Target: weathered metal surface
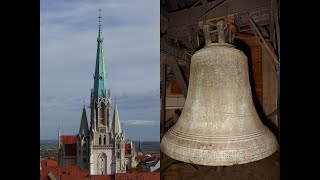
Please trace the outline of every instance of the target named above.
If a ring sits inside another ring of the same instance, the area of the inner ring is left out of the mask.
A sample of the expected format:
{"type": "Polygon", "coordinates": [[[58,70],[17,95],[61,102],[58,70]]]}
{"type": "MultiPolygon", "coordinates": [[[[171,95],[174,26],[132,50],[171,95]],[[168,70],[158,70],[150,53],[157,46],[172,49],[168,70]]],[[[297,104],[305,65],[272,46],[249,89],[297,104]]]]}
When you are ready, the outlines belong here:
{"type": "Polygon", "coordinates": [[[210,26],[209,25],[205,25],[203,26],[203,30],[205,41],[205,45],[208,45],[212,43],[212,41],[210,33],[210,26]]]}
{"type": "Polygon", "coordinates": [[[225,39],[224,26],[224,22],[222,21],[218,21],[217,25],[218,37],[218,43],[225,43],[225,39]]]}
{"type": "Polygon", "coordinates": [[[177,122],[163,137],[161,143],[161,148],[162,152],[174,159],[185,162],[195,164],[211,166],[227,166],[235,164],[242,164],[262,159],[272,154],[277,150],[278,144],[275,137],[261,121],[257,113],[253,103],[249,80],[247,58],[244,53],[236,49],[232,45],[225,43],[213,43],[198,51],[192,56],[189,86],[188,93],[184,108],[177,122]]]}

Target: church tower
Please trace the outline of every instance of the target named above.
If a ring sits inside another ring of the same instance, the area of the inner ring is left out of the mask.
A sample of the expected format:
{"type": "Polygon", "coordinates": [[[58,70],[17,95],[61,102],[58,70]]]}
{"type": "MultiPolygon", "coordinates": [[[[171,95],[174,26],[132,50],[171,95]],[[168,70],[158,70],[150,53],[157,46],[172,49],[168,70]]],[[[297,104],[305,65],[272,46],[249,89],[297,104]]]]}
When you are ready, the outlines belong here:
{"type": "Polygon", "coordinates": [[[106,79],[106,75],[104,58],[103,47],[103,39],[101,27],[101,12],[99,18],[99,29],[97,41],[97,47],[96,62],[94,78],[94,86],[91,92],[91,98],[90,107],[91,111],[90,134],[90,157],[89,166],[90,174],[94,175],[107,174],[115,174],[111,170],[115,164],[113,164],[114,144],[112,132],[109,127],[110,121],[110,109],[111,105],[110,98],[110,91],[107,86],[106,79]]]}
{"type": "Polygon", "coordinates": [[[116,173],[126,173],[125,140],[124,131],[121,129],[119,115],[117,105],[114,109],[112,125],[110,126],[111,117],[110,112],[111,107],[110,90],[107,85],[107,79],[104,58],[103,45],[101,10],[100,8],[99,21],[99,28],[97,42],[97,49],[93,89],[91,89],[90,104],[90,127],[88,124],[85,104],[83,107],[79,132],[76,136],[61,136],[60,127],[58,132],[59,150],[59,165],[76,165],[83,169],[89,170],[90,175],[113,175],[116,173]]]}

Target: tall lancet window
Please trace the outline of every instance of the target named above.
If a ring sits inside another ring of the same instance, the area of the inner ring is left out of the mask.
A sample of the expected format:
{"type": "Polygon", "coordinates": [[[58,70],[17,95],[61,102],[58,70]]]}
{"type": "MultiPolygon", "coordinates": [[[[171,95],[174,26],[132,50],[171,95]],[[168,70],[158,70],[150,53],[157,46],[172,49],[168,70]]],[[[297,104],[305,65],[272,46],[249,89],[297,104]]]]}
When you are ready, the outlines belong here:
{"type": "Polygon", "coordinates": [[[98,174],[106,174],[106,166],[107,156],[103,153],[99,155],[98,158],[98,165],[97,163],[98,167],[98,174]]]}
{"type": "Polygon", "coordinates": [[[98,104],[96,104],[96,110],[95,108],[96,114],[95,115],[96,119],[96,123],[98,123],[100,118],[98,117],[100,116],[98,104]]]}
{"type": "Polygon", "coordinates": [[[106,145],[106,135],[104,135],[104,145],[106,145]]]}
{"type": "Polygon", "coordinates": [[[109,112],[110,102],[108,101],[106,105],[106,114],[108,118],[109,116],[109,112]]]}
{"type": "Polygon", "coordinates": [[[104,124],[103,120],[104,122],[105,112],[105,103],[102,102],[101,105],[101,119],[100,123],[103,124],[104,124]]]}
{"type": "Polygon", "coordinates": [[[99,137],[99,145],[101,145],[101,134],[99,137]]]}

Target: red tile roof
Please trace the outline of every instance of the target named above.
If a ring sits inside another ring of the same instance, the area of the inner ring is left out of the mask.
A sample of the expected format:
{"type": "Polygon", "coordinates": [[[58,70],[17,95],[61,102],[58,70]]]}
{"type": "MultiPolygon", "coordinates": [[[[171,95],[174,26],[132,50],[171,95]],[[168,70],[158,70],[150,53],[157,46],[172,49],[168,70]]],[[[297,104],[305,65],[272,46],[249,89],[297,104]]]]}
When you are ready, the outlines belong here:
{"type": "Polygon", "coordinates": [[[114,176],[112,175],[90,175],[87,177],[81,179],[83,180],[114,180],[114,176]]]}
{"type": "Polygon", "coordinates": [[[48,167],[53,167],[58,166],[58,162],[53,160],[40,160],[41,166],[41,168],[48,167]]]}
{"type": "Polygon", "coordinates": [[[114,176],[110,175],[89,175],[89,171],[80,169],[79,166],[58,166],[56,167],[46,167],[41,170],[40,176],[40,180],[49,180],[48,173],[50,172],[61,180],[112,180],[114,176]]]}
{"type": "Polygon", "coordinates": [[[135,160],[139,163],[140,162],[144,162],[150,159],[150,157],[148,156],[143,155],[140,155],[136,156],[135,160]]]}
{"type": "Polygon", "coordinates": [[[61,138],[61,142],[64,144],[76,144],[77,140],[77,136],[69,135],[65,135],[60,137],[61,138]]]}
{"type": "Polygon", "coordinates": [[[89,175],[85,177],[75,176],[65,176],[62,178],[60,179],[63,180],[114,180],[113,175],[89,175]]]}
{"type": "Polygon", "coordinates": [[[125,144],[125,155],[130,155],[131,153],[131,144],[125,144]]]}
{"type": "Polygon", "coordinates": [[[160,180],[160,173],[142,172],[144,173],[116,173],[115,178],[117,180],[160,180]]]}
{"type": "Polygon", "coordinates": [[[46,178],[49,172],[50,172],[54,175],[60,178],[60,177],[69,176],[79,176],[83,177],[89,175],[89,172],[86,170],[82,170],[77,166],[60,166],[56,167],[46,167],[41,170],[40,176],[40,180],[43,178],[46,178]]]}

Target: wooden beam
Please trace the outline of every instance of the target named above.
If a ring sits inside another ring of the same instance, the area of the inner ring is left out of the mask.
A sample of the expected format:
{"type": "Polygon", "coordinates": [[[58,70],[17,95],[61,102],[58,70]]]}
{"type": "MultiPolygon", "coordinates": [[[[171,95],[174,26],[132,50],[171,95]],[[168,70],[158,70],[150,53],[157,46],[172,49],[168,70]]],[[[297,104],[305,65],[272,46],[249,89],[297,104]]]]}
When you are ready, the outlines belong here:
{"type": "MultiPolygon", "coordinates": [[[[277,46],[277,49],[279,61],[280,63],[280,25],[279,18],[280,18],[278,13],[279,11],[277,3],[276,4],[276,23],[275,21],[276,29],[277,46]]],[[[280,73],[279,74],[277,84],[277,108],[280,108],[280,73]]],[[[278,140],[280,145],[280,113],[278,113],[277,116],[278,135],[278,140]]],[[[280,65],[277,67],[278,72],[280,72],[280,65]]]]}
{"type": "Polygon", "coordinates": [[[275,24],[276,28],[276,32],[277,44],[277,48],[279,63],[280,61],[280,24],[279,20],[278,7],[276,3],[276,8],[275,19],[276,17],[275,21],[276,20],[275,24]]]}
{"type": "MultiPolygon", "coordinates": [[[[254,40],[252,39],[256,40],[257,39],[254,35],[253,37],[247,36],[239,36],[237,35],[233,37],[236,39],[241,39],[254,40]]],[[[264,39],[268,42],[271,42],[271,40],[269,39],[264,39]]]]}
{"type": "Polygon", "coordinates": [[[161,70],[162,80],[160,86],[161,84],[161,91],[162,89],[161,96],[161,106],[160,123],[160,134],[163,133],[164,133],[165,116],[166,110],[165,111],[166,102],[166,76],[167,66],[168,65],[164,64],[161,66],[161,70]]]}
{"type": "Polygon", "coordinates": [[[178,64],[175,57],[171,56],[172,57],[169,57],[168,61],[171,66],[174,73],[174,75],[177,80],[181,90],[184,95],[185,99],[187,96],[187,89],[188,89],[185,81],[182,74],[178,64]]]}
{"type": "Polygon", "coordinates": [[[168,43],[165,39],[161,38],[160,41],[160,49],[161,53],[160,57],[162,54],[162,52],[166,52],[164,53],[172,55],[174,56],[178,58],[179,58],[180,61],[185,61],[186,59],[185,60],[186,54],[189,52],[185,49],[180,48],[173,46],[174,45],[168,43]]]}
{"type": "Polygon", "coordinates": [[[161,52],[160,56],[164,57],[164,63],[165,63],[171,66],[175,77],[177,80],[181,90],[184,95],[185,99],[187,95],[187,85],[182,74],[177,61],[178,58],[175,56],[164,51],[161,51],[161,52]]]}
{"type": "Polygon", "coordinates": [[[202,0],[198,0],[196,3],[195,2],[191,8],[195,7],[199,2],[202,2],[202,0]]]}
{"type": "Polygon", "coordinates": [[[270,47],[267,43],[265,39],[262,35],[257,26],[256,26],[249,13],[247,13],[247,14],[249,18],[251,28],[255,31],[253,31],[258,40],[259,43],[262,47],[263,48],[270,54],[274,62],[276,67],[278,67],[279,63],[277,59],[277,55],[272,51],[270,47]],[[262,40],[262,44],[261,42],[262,40]]]}
{"type": "Polygon", "coordinates": [[[161,6],[160,7],[160,14],[167,18],[169,17],[169,13],[161,6]]]}
{"type": "MultiPolygon", "coordinates": [[[[179,27],[187,25],[192,25],[198,22],[200,18],[204,16],[204,3],[203,5],[191,8],[181,10],[169,13],[169,29],[177,27],[179,27]],[[189,16],[192,15],[192,17],[189,16]]],[[[228,3],[228,14],[232,14],[253,10],[257,8],[266,6],[270,6],[270,0],[233,0],[228,3]]],[[[217,7],[221,2],[225,3],[225,0],[216,0],[214,1],[208,2],[206,5],[207,8],[210,9],[214,7],[214,11],[206,12],[206,20],[225,16],[225,8],[222,6],[217,7]]]]}
{"type": "Polygon", "coordinates": [[[220,7],[226,3],[228,2],[228,0],[224,0],[218,3],[218,4],[214,6],[210,9],[197,18],[199,20],[200,19],[207,14],[213,10],[220,7]]]}
{"type": "Polygon", "coordinates": [[[270,16],[269,32],[270,36],[270,37],[272,44],[274,43],[273,40],[272,35],[273,37],[274,31],[274,22],[275,16],[274,18],[275,14],[275,7],[274,9],[275,5],[275,0],[271,0],[270,16]]]}

